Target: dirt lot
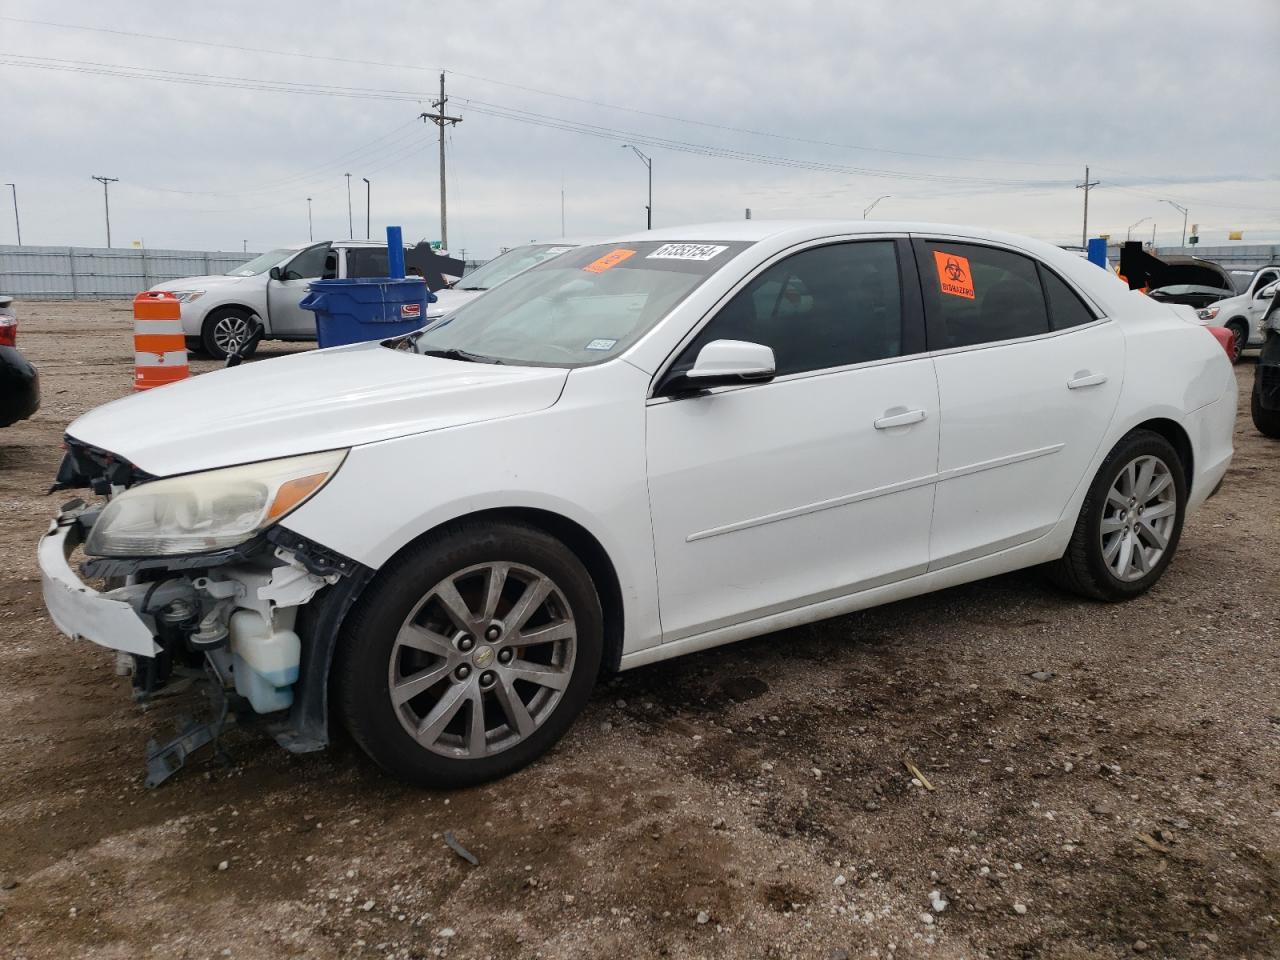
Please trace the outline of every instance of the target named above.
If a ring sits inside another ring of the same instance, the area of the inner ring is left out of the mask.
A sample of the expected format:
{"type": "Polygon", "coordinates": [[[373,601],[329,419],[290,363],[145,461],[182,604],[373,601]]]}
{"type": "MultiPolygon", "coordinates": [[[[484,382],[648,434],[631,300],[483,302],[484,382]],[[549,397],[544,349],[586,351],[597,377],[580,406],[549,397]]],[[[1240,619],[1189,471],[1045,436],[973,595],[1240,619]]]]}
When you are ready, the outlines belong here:
{"type": "Polygon", "coordinates": [[[17,957],[806,957],[951,958],[1280,957],[1280,444],[1263,440],[1247,420],[1248,366],[1241,366],[1237,456],[1222,493],[1187,525],[1177,560],[1155,591],[1127,605],[1105,606],[1061,596],[1025,572],[630,672],[603,687],[565,741],[543,762],[502,782],[453,795],[409,790],[384,779],[345,738],[326,754],[296,757],[241,731],[230,738],[231,765],[205,757],[159,791],[143,790],[141,756],[148,737],[169,735],[180,712],[201,706],[177,696],[141,712],[106,651],[60,637],[42,608],[34,546],[57,502],[43,495],[59,460],[58,437],[71,418],[131,389],[130,317],[125,304],[20,304],[20,345],[42,371],[45,405],[35,420],[0,432],[0,548],[8,565],[0,587],[0,954],[17,957]],[[473,867],[444,845],[447,830],[480,858],[473,867]],[[904,756],[936,787],[914,786],[904,756]],[[950,902],[941,913],[931,909],[931,891],[950,902]]]}

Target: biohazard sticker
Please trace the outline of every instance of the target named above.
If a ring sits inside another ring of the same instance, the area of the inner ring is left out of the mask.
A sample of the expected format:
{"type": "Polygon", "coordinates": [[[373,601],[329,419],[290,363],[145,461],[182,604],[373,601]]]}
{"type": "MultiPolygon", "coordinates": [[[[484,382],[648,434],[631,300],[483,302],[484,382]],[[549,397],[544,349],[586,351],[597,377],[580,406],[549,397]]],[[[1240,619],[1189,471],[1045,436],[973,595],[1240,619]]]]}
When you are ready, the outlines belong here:
{"type": "Polygon", "coordinates": [[[645,259],[672,259],[698,261],[709,261],[729,248],[723,245],[688,243],[667,243],[648,255],[645,259]]]}
{"type": "Polygon", "coordinates": [[[417,319],[421,318],[422,308],[421,304],[415,303],[408,303],[400,305],[400,315],[402,319],[417,319]]]}
{"type": "Polygon", "coordinates": [[[635,255],[636,251],[630,249],[620,248],[605,254],[583,268],[585,272],[602,273],[616,266],[627,259],[635,255]]]}
{"type": "Polygon", "coordinates": [[[968,299],[975,299],[975,292],[968,259],[961,255],[933,250],[941,293],[968,299]]]}

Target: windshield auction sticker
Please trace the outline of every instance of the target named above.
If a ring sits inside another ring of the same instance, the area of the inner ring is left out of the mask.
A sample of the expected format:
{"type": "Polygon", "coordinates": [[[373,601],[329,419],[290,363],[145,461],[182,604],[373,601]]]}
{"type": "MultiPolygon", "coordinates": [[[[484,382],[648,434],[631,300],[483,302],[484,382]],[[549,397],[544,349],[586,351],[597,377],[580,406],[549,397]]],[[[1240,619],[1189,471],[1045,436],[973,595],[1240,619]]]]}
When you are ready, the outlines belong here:
{"type": "Polygon", "coordinates": [[[620,248],[600,257],[582,269],[587,272],[602,273],[616,266],[627,259],[635,255],[635,250],[620,248]]]}
{"type": "Polygon", "coordinates": [[[700,261],[709,261],[729,248],[723,245],[688,243],[667,243],[648,255],[645,259],[670,259],[700,261]]]}
{"type": "Polygon", "coordinates": [[[936,250],[933,251],[941,292],[947,294],[968,299],[975,299],[975,292],[968,258],[959,255],[936,250]]]}

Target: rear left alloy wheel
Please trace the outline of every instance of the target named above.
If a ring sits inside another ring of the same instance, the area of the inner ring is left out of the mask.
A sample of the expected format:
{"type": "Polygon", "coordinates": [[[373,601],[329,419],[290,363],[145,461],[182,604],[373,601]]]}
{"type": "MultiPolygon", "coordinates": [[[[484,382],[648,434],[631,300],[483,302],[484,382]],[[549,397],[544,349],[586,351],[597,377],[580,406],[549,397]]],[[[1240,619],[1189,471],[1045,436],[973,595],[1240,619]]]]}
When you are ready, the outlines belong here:
{"type": "Polygon", "coordinates": [[[1233,364],[1239,363],[1248,344],[1249,332],[1248,324],[1242,320],[1236,319],[1229,322],[1225,327],[1234,334],[1234,340],[1232,354],[1230,359],[1233,364]]]}
{"type": "Polygon", "coordinates": [[[415,546],[381,572],[352,613],[344,635],[337,675],[342,710],[354,738],[379,765],[401,779],[423,786],[460,787],[502,776],[528,764],[555,743],[586,704],[599,669],[603,638],[600,604],[590,576],[572,551],[542,531],[517,524],[462,524],[425,544],[415,546]]]}
{"type": "Polygon", "coordinates": [[[1163,437],[1150,431],[1136,430],[1121,439],[1103,462],[1087,494],[1065,555],[1047,568],[1052,578],[1064,588],[1094,599],[1117,601],[1134,597],[1148,590],[1161,576],[1174,555],[1179,541],[1188,493],[1183,464],[1174,447],[1163,437]]]}

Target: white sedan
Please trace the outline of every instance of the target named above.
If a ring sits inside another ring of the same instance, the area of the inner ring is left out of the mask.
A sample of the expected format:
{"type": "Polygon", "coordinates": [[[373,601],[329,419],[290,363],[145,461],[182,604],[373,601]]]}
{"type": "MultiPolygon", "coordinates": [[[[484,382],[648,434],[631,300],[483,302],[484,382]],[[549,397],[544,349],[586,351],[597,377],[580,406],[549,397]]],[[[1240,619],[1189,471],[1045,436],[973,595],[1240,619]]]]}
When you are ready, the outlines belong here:
{"type": "Polygon", "coordinates": [[[341,721],[381,767],[412,783],[457,786],[500,776],[531,762],[563,735],[602,675],[1025,567],[1044,565],[1060,584],[1096,600],[1121,601],[1149,590],[1173,559],[1186,516],[1217,489],[1231,461],[1237,390],[1229,361],[1211,335],[1078,257],[1038,241],[979,229],[850,221],[774,223],[756,220],[646,232],[562,253],[407,338],[294,355],[208,374],[101,407],[71,424],[59,484],[113,492],[105,507],[67,506],[40,545],[46,603],[61,630],[136,655],[135,684],[145,696],[181,665],[204,666],[228,697],[269,717],[268,729],[290,750],[323,748],[330,720],[341,721]],[[83,538],[86,575],[127,577],[127,585],[101,594],[84,585],[66,559],[83,538]]]}

